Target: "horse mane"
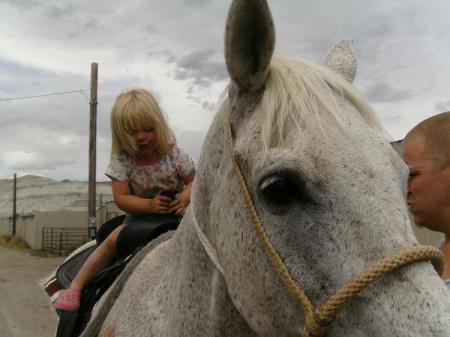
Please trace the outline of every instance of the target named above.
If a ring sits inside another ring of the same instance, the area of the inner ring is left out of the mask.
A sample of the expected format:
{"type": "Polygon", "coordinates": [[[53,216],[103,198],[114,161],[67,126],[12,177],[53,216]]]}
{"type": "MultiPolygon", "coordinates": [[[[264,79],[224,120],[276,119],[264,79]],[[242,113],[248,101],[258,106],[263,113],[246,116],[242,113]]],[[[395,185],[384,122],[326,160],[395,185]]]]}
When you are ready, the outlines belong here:
{"type": "Polygon", "coordinates": [[[370,128],[386,137],[387,133],[378,120],[373,110],[365,101],[360,93],[353,85],[324,66],[304,60],[278,56],[272,58],[269,75],[265,85],[265,90],[260,103],[264,111],[261,127],[261,136],[264,151],[274,147],[283,146],[287,129],[294,127],[299,128],[297,134],[301,136],[302,125],[315,126],[322,131],[319,111],[324,111],[335,120],[344,132],[348,129],[348,120],[349,112],[344,109],[343,97],[353,105],[370,128]]]}

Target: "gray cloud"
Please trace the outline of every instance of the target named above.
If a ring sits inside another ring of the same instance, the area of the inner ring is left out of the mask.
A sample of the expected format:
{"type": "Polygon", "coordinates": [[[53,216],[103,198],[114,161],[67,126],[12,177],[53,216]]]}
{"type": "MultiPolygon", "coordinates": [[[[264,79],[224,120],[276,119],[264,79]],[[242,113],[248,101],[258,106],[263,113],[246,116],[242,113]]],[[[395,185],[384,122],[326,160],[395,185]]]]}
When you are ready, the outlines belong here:
{"type": "Polygon", "coordinates": [[[21,9],[29,9],[40,6],[39,5],[39,2],[36,0],[0,0],[0,3],[4,3],[21,9]]]}
{"type": "MultiPolygon", "coordinates": [[[[157,93],[157,98],[176,130],[180,146],[196,157],[205,134],[218,96],[227,77],[223,53],[223,35],[229,2],[218,0],[187,0],[132,2],[120,2],[115,0],[77,1],[0,0],[0,27],[3,39],[0,48],[0,97],[23,96],[50,92],[89,88],[89,62],[99,61],[98,152],[98,176],[103,178],[103,170],[108,161],[110,141],[109,112],[115,97],[127,87],[145,87],[157,93]]],[[[374,2],[324,0],[315,2],[307,0],[270,1],[277,34],[276,53],[298,56],[319,61],[330,47],[343,38],[353,38],[358,62],[358,72],[356,82],[374,105],[380,108],[382,120],[393,136],[400,136],[423,115],[450,108],[448,80],[444,70],[450,67],[448,52],[450,37],[447,14],[450,10],[450,1],[433,0],[432,4],[418,0],[381,0],[374,2]]],[[[76,94],[0,103],[1,145],[0,157],[7,153],[7,158],[0,158],[0,174],[11,174],[11,167],[32,170],[60,179],[68,178],[83,179],[87,177],[87,158],[88,102],[86,96],[76,94]],[[22,157],[34,165],[14,166],[14,157],[18,160],[22,157]]]]}
{"type": "MultiPolygon", "coordinates": [[[[85,128],[85,122],[82,117],[84,112],[88,112],[88,103],[86,97],[77,93],[63,95],[4,101],[0,101],[0,112],[3,128],[12,127],[17,127],[28,124],[32,121],[33,126],[46,128],[50,127],[74,132],[79,132],[85,128]]],[[[79,76],[72,75],[68,84],[66,77],[59,74],[54,74],[28,67],[24,67],[20,65],[2,61],[0,58],[0,69],[6,82],[0,81],[0,98],[10,98],[41,95],[43,94],[83,89],[89,90],[87,79],[79,76]]]]}
{"type": "Polygon", "coordinates": [[[177,133],[177,142],[180,147],[185,151],[196,161],[198,161],[203,143],[206,136],[206,130],[202,131],[185,130],[177,133]]]}
{"type": "Polygon", "coordinates": [[[73,12],[74,8],[70,5],[58,5],[52,4],[48,6],[47,6],[44,11],[44,15],[54,18],[66,17],[73,12]]]}
{"type": "Polygon", "coordinates": [[[45,171],[54,170],[59,167],[64,166],[72,165],[76,163],[75,161],[71,160],[63,160],[49,156],[47,156],[33,152],[12,151],[4,154],[2,159],[0,159],[0,163],[6,168],[15,172],[28,171],[45,171]]]}
{"type": "Polygon", "coordinates": [[[211,0],[184,0],[183,2],[186,6],[191,7],[200,7],[208,4],[211,3],[211,0]]]}
{"type": "Polygon", "coordinates": [[[214,112],[216,107],[216,104],[206,101],[203,101],[201,104],[202,107],[206,110],[211,111],[209,112],[214,112]]]}
{"type": "Polygon", "coordinates": [[[447,101],[437,102],[434,106],[435,111],[440,112],[450,111],[450,100],[447,101]]]}
{"type": "Polygon", "coordinates": [[[381,81],[369,85],[366,89],[366,94],[370,102],[380,102],[389,103],[402,101],[411,97],[413,93],[412,90],[406,89],[395,88],[389,83],[385,81],[381,81]]]}
{"type": "Polygon", "coordinates": [[[96,18],[92,17],[91,17],[87,19],[83,25],[83,29],[86,30],[97,30],[99,26],[98,27],[98,22],[96,18]]]}
{"type": "Polygon", "coordinates": [[[383,15],[378,14],[370,17],[367,19],[365,24],[361,30],[356,30],[360,32],[361,36],[373,38],[378,38],[385,39],[388,35],[394,31],[394,19],[392,15],[387,15],[383,14],[383,15]]]}
{"type": "Polygon", "coordinates": [[[151,34],[153,34],[157,33],[157,31],[151,23],[147,23],[146,25],[145,23],[144,29],[143,27],[144,31],[145,31],[151,34]]]}
{"type": "Polygon", "coordinates": [[[168,63],[176,63],[177,61],[177,59],[175,55],[169,51],[167,50],[159,50],[155,51],[151,51],[147,52],[147,56],[150,58],[155,57],[159,58],[160,57],[164,58],[168,63]]]}
{"type": "Polygon", "coordinates": [[[203,51],[193,52],[177,60],[176,78],[182,80],[191,79],[198,85],[203,86],[207,86],[212,82],[222,81],[228,77],[226,69],[223,61],[219,62],[212,59],[215,54],[213,50],[205,50],[203,51]]]}

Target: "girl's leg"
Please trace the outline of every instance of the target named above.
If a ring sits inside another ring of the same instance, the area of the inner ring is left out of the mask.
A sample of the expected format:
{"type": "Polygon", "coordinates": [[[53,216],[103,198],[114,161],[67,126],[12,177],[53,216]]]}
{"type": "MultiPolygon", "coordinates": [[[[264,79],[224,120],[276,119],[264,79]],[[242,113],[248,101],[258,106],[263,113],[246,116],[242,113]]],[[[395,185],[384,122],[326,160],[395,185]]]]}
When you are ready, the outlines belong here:
{"type": "Polygon", "coordinates": [[[80,269],[76,276],[72,281],[72,282],[69,288],[82,291],[88,283],[95,277],[95,275],[113,263],[117,255],[117,249],[116,245],[117,237],[124,225],[120,225],[114,230],[110,234],[94,251],[88,258],[80,269]]]}
{"type": "Polygon", "coordinates": [[[98,273],[110,265],[115,259],[117,255],[117,249],[116,245],[117,237],[120,232],[125,225],[119,225],[100,245],[88,258],[80,269],[69,288],[61,292],[54,304],[56,308],[68,311],[78,311],[81,292],[85,287],[95,276],[98,273]]]}

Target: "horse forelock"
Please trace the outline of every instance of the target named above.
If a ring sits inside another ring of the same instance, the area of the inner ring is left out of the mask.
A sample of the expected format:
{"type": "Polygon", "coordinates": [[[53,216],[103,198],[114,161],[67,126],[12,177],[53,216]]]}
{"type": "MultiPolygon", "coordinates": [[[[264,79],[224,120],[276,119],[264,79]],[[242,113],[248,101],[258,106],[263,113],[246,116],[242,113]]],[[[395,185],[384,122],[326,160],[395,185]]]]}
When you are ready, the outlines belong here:
{"type": "Polygon", "coordinates": [[[262,146],[265,151],[271,148],[284,145],[287,132],[295,128],[295,134],[301,137],[305,126],[314,128],[323,132],[322,125],[325,115],[330,116],[344,133],[349,133],[349,125],[347,121],[350,117],[344,102],[353,105],[369,128],[386,138],[387,133],[381,125],[371,107],[366,103],[361,94],[352,84],[325,67],[305,60],[277,56],[272,59],[270,66],[270,71],[260,103],[262,113],[260,126],[262,146]]]}

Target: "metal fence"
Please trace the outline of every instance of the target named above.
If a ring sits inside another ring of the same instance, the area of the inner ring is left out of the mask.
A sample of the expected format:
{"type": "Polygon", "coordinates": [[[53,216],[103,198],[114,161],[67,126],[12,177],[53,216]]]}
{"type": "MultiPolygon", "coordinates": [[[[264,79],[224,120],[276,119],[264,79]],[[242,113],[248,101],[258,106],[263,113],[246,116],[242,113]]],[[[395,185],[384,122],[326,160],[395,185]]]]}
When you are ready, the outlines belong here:
{"type": "Polygon", "coordinates": [[[75,249],[85,243],[89,241],[88,228],[86,227],[73,227],[69,228],[59,227],[42,227],[42,249],[52,252],[54,254],[61,256],[67,255],[75,249]]]}

